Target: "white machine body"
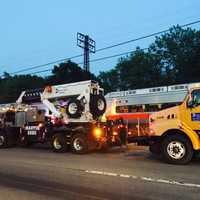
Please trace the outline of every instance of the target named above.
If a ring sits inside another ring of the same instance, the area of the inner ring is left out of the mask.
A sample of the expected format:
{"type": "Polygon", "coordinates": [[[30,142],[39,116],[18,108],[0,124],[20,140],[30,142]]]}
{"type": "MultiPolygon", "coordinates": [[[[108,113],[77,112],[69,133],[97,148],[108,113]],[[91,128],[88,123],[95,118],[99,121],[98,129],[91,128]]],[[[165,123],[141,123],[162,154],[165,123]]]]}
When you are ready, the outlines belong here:
{"type": "MultiPolygon", "coordinates": [[[[66,84],[50,86],[48,86],[43,90],[39,92],[31,92],[27,93],[26,91],[23,91],[16,102],[18,103],[16,104],[20,104],[27,103],[23,100],[26,98],[33,99],[38,95],[38,99],[41,101],[38,105],[42,104],[56,117],[61,119],[66,122],[64,123],[79,122],[91,122],[95,120],[97,118],[95,118],[93,113],[91,113],[90,100],[91,96],[97,95],[101,95],[102,97],[103,91],[103,90],[96,81],[89,80],[88,81],[84,81],[66,84]],[[75,113],[81,106],[81,112],[80,116],[72,117],[68,114],[70,112],[75,113]],[[73,102],[69,105],[69,103],[73,98],[74,102],[73,102]],[[67,108],[70,111],[66,112],[67,108]],[[70,106],[70,108],[66,107],[70,106]],[[79,105],[76,104],[78,103],[79,105]]],[[[35,103],[30,100],[29,104],[35,105],[33,104],[35,103]]]]}

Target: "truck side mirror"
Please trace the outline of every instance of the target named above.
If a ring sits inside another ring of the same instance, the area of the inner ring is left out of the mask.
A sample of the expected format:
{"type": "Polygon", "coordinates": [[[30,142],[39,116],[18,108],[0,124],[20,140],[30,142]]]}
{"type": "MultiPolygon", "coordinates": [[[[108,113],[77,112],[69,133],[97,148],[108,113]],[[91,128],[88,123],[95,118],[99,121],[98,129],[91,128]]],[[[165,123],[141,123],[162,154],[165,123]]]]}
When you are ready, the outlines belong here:
{"type": "Polygon", "coordinates": [[[187,102],[187,107],[190,108],[194,108],[194,102],[191,100],[187,102]]]}

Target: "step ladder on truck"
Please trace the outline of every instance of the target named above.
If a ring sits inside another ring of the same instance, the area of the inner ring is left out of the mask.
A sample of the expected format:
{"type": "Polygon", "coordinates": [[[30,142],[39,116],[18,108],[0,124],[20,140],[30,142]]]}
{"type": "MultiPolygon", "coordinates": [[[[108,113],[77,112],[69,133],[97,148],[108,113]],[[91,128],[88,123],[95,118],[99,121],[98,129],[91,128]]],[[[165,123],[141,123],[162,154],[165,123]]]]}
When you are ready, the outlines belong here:
{"type": "Polygon", "coordinates": [[[70,149],[76,153],[85,153],[92,149],[105,149],[112,145],[118,144],[116,143],[115,136],[110,133],[110,128],[106,123],[101,121],[101,119],[106,109],[106,102],[103,94],[103,90],[97,82],[89,80],[90,81],[85,81],[60,85],[48,86],[43,89],[38,89],[23,91],[17,100],[15,104],[9,104],[0,106],[0,148],[12,146],[17,144],[21,146],[27,146],[34,143],[40,143],[51,142],[52,149],[56,152],[64,152],[70,149]]]}

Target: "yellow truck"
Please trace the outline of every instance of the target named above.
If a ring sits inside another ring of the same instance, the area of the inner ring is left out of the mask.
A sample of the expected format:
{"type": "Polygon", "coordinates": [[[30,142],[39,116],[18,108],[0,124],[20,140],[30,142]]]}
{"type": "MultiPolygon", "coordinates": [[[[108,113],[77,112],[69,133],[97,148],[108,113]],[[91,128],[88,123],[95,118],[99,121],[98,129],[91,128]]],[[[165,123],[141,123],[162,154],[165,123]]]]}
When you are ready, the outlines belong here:
{"type": "Polygon", "coordinates": [[[186,164],[190,162],[196,152],[200,151],[200,84],[191,84],[187,94],[184,100],[180,105],[166,109],[153,113],[150,117],[150,132],[149,130],[150,138],[150,151],[153,153],[161,154],[165,161],[172,164],[186,164]]]}

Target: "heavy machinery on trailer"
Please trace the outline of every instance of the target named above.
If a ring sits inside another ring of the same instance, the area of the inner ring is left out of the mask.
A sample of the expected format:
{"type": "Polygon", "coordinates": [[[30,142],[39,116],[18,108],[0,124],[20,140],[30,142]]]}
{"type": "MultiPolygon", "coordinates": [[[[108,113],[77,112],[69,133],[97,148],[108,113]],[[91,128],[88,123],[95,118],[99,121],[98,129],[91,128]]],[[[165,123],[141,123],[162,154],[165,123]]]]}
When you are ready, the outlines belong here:
{"type": "Polygon", "coordinates": [[[110,145],[116,143],[115,137],[108,131],[112,129],[100,120],[106,109],[106,102],[103,94],[103,90],[96,81],[85,81],[60,85],[48,86],[43,89],[38,89],[23,91],[17,100],[15,104],[2,105],[0,108],[0,147],[7,147],[16,144],[23,146],[27,146],[33,143],[42,143],[50,141],[52,147],[55,152],[62,152],[66,151],[71,147],[72,151],[78,153],[84,153],[91,149],[102,149],[106,148],[110,145]]]}
{"type": "Polygon", "coordinates": [[[150,139],[150,150],[154,153],[161,154],[165,160],[169,163],[176,164],[185,164],[189,163],[195,154],[200,151],[200,83],[189,84],[189,90],[184,100],[180,105],[166,109],[153,113],[150,117],[150,133],[149,131],[150,139]]]}

